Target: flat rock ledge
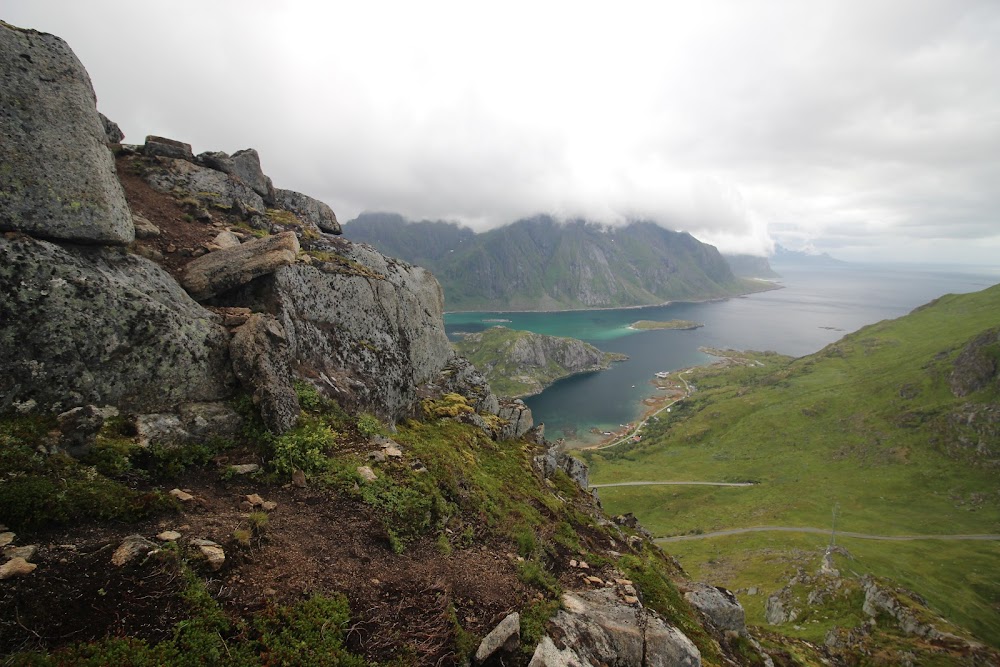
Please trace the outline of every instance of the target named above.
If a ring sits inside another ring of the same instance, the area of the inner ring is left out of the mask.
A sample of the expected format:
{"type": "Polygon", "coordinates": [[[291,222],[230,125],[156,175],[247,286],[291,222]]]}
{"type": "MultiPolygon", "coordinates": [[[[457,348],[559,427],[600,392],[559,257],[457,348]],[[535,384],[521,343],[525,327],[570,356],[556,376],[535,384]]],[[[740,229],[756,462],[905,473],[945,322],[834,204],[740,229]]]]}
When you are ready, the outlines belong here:
{"type": "Polygon", "coordinates": [[[295,263],[300,246],[295,232],[284,232],[279,234],[255,240],[207,254],[193,260],[187,265],[181,278],[181,284],[195,300],[202,301],[247,283],[260,276],[272,273],[278,269],[295,263]]]}

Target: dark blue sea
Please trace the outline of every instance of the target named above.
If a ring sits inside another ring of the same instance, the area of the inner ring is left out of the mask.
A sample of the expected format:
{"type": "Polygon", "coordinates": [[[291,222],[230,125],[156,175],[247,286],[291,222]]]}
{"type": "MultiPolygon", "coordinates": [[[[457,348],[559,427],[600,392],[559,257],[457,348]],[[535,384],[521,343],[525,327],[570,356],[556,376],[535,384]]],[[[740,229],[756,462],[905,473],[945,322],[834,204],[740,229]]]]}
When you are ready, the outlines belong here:
{"type": "Polygon", "coordinates": [[[548,439],[566,438],[568,446],[579,446],[595,440],[589,429],[612,430],[642,414],[642,399],[656,392],[650,381],[656,371],[668,371],[710,362],[710,357],[698,351],[699,347],[768,350],[795,356],[807,355],[868,324],[900,316],[944,294],[974,292],[1000,282],[1000,268],[923,269],[919,267],[881,267],[847,264],[820,268],[774,266],[781,275],[779,289],[721,301],[625,309],[553,312],[448,313],[445,318],[448,334],[478,331],[498,324],[545,334],[580,338],[605,351],[626,353],[630,358],[605,371],[576,376],[559,381],[540,394],[526,399],[537,422],[545,422],[548,439]],[[658,321],[680,319],[703,323],[704,327],[694,330],[634,331],[627,325],[641,319],[658,321]]]}

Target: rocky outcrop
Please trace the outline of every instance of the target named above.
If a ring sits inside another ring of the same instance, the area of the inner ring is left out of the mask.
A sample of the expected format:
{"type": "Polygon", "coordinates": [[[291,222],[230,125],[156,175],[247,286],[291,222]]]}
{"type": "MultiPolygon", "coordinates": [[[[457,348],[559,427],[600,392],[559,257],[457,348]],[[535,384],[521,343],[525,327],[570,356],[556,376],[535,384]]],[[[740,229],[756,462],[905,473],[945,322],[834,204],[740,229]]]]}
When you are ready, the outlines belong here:
{"type": "Polygon", "coordinates": [[[104,114],[99,112],[99,117],[102,123],[105,133],[105,139],[109,145],[119,144],[124,138],[124,134],[118,125],[105,116],[104,114]]]}
{"type": "Polygon", "coordinates": [[[555,380],[575,374],[607,369],[613,361],[624,359],[624,355],[606,353],[583,341],[567,337],[550,336],[527,331],[512,330],[501,326],[496,326],[479,333],[464,334],[456,344],[456,349],[480,368],[495,391],[510,397],[526,396],[538,393],[555,380]]]}
{"type": "Polygon", "coordinates": [[[221,249],[192,260],[185,268],[180,282],[195,300],[202,301],[245,284],[258,277],[294,263],[299,249],[298,237],[293,232],[285,232],[221,249]]]}
{"type": "Polygon", "coordinates": [[[151,135],[146,137],[143,149],[144,154],[151,157],[157,157],[174,158],[189,161],[193,159],[193,152],[190,144],[172,139],[151,135]]]}
{"type": "Polygon", "coordinates": [[[550,621],[548,633],[536,649],[530,663],[530,667],[549,667],[577,665],[582,667],[604,665],[611,667],[642,665],[649,667],[676,667],[701,665],[700,651],[678,628],[669,625],[653,611],[645,609],[638,603],[626,604],[612,588],[593,591],[567,593],[563,595],[563,609],[550,621]]]}
{"type": "Polygon", "coordinates": [[[968,343],[956,357],[949,380],[952,393],[957,397],[963,397],[980,390],[991,384],[1000,384],[1000,329],[991,329],[981,334],[968,343]]]}
{"type": "Polygon", "coordinates": [[[232,438],[238,434],[243,424],[243,420],[227,401],[213,402],[185,403],[179,405],[175,411],[160,413],[139,414],[134,417],[133,426],[141,446],[183,444],[207,440],[212,437],[232,438]]]}
{"type": "Polygon", "coordinates": [[[336,235],[342,234],[342,229],[332,209],[322,202],[297,192],[277,188],[275,192],[275,203],[281,208],[291,212],[314,225],[324,232],[336,235]]]}
{"type": "Polygon", "coordinates": [[[745,620],[745,612],[733,593],[726,589],[713,586],[703,583],[688,584],[684,597],[687,602],[706,618],[713,627],[720,632],[733,632],[746,636],[747,632],[745,620]]]}
{"type": "Polygon", "coordinates": [[[260,196],[267,203],[273,203],[275,198],[275,190],[270,178],[263,173],[258,152],[253,148],[237,151],[230,159],[232,169],[229,173],[238,178],[260,196]]]}
{"type": "Polygon", "coordinates": [[[234,370],[241,382],[251,393],[252,398],[268,428],[275,433],[283,433],[293,427],[297,421],[300,410],[300,406],[292,384],[291,362],[288,339],[282,325],[270,315],[255,313],[234,333],[231,349],[234,370]]]}
{"type": "Polygon", "coordinates": [[[505,422],[497,435],[499,440],[519,438],[533,427],[533,416],[529,408],[519,399],[507,400],[501,400],[496,415],[505,422]]]}
{"type": "Polygon", "coordinates": [[[128,244],[134,239],[131,215],[116,173],[113,157],[108,148],[105,129],[96,107],[96,99],[88,74],[67,44],[57,37],[0,23],[0,150],[0,230],[25,232],[37,237],[93,244],[128,244]]]}
{"type": "Polygon", "coordinates": [[[518,612],[513,612],[505,617],[494,629],[483,638],[474,656],[474,664],[480,665],[501,650],[511,654],[518,646],[520,641],[520,616],[518,612]]]}
{"type": "Polygon", "coordinates": [[[155,188],[166,193],[180,193],[198,200],[206,207],[216,207],[222,209],[236,209],[245,213],[250,212],[263,213],[267,207],[260,195],[240,180],[232,177],[228,173],[199,165],[192,162],[193,158],[177,158],[173,155],[163,157],[159,165],[151,165],[144,173],[145,180],[155,188]]]}
{"type": "Polygon", "coordinates": [[[229,396],[235,384],[228,357],[228,334],[210,313],[193,301],[168,274],[149,260],[114,249],[87,247],[64,247],[51,242],[24,238],[0,238],[0,368],[0,412],[7,412],[17,404],[31,404],[42,410],[64,411],[84,404],[109,405],[139,412],[158,412],[184,402],[217,400],[229,396]]]}
{"type": "Polygon", "coordinates": [[[560,469],[564,472],[584,490],[589,489],[589,469],[583,461],[560,450],[558,445],[550,444],[544,454],[539,455],[534,458],[535,466],[546,479],[560,469]]]}
{"type": "Polygon", "coordinates": [[[388,420],[400,415],[417,399],[417,387],[435,378],[451,355],[442,320],[443,302],[439,284],[426,270],[387,258],[368,248],[329,238],[324,255],[332,260],[315,266],[302,265],[286,266],[227,295],[228,303],[274,313],[287,336],[291,358],[296,359],[301,373],[314,379],[345,406],[365,408],[388,420]]]}

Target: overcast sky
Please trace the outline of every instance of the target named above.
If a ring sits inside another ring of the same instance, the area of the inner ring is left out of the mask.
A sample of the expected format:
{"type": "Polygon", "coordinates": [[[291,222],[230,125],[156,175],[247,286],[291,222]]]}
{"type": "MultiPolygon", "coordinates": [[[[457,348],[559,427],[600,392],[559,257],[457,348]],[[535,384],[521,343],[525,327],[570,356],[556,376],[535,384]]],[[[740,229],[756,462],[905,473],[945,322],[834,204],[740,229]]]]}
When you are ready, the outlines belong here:
{"type": "Polygon", "coordinates": [[[734,252],[767,253],[775,241],[793,248],[811,247],[848,260],[888,259],[1000,265],[1000,3],[996,0],[798,0],[706,2],[343,2],[5,0],[0,18],[66,38],[91,75],[101,108],[136,144],[152,133],[190,142],[196,152],[255,147],[276,186],[298,190],[329,203],[343,222],[366,210],[398,212],[408,217],[459,220],[480,230],[539,212],[610,222],[646,217],[734,252]]]}

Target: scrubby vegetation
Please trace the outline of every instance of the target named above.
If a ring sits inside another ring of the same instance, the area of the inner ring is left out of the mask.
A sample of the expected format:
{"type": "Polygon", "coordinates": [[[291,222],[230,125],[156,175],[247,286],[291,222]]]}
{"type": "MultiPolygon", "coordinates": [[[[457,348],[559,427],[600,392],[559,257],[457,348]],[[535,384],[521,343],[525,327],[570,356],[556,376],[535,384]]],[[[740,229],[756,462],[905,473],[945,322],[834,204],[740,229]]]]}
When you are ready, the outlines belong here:
{"type": "MultiPolygon", "coordinates": [[[[670,581],[681,574],[650,546],[625,559],[607,549],[634,533],[604,522],[592,499],[561,471],[544,481],[531,462],[539,447],[526,441],[495,442],[480,429],[452,419],[472,409],[457,393],[424,403],[426,419],[400,422],[390,440],[403,454],[372,461],[368,455],[387,429],[370,414],[349,415],[305,382],[296,387],[302,410],[297,427],[279,437],[266,432],[247,397],[235,402],[244,417],[243,435],[234,440],[166,447],[141,447],[124,418],[109,420],[84,461],[35,451],[53,425],[47,420],[8,417],[0,426],[3,476],[0,480],[0,513],[15,530],[44,531],[73,520],[82,527],[101,519],[135,522],[124,530],[150,534],[156,521],[190,512],[164,493],[173,484],[193,486],[198,495],[245,487],[248,479],[265,496],[275,492],[296,470],[306,473],[314,500],[353,508],[343,520],[371,520],[381,534],[382,559],[485,559],[478,567],[509,572],[497,595],[524,614],[522,645],[526,660],[541,636],[547,619],[558,611],[561,591],[580,582],[568,564],[571,558],[588,559],[594,568],[637,573],[655,582],[649,604],[690,633],[712,665],[716,649],[670,581]],[[265,464],[252,478],[236,478],[225,464],[231,457],[252,458],[265,464]],[[359,474],[366,464],[375,479],[359,474]]],[[[157,611],[173,624],[139,632],[145,621],[133,620],[130,631],[66,641],[19,632],[21,651],[7,656],[9,665],[83,664],[184,665],[328,664],[359,665],[397,655],[397,665],[436,659],[448,663],[468,655],[489,628],[490,618],[477,618],[477,599],[457,597],[447,588],[401,623],[410,627],[378,626],[385,642],[360,642],[350,627],[374,627],[371,611],[352,607],[362,594],[316,586],[305,599],[259,602],[242,609],[227,602],[243,565],[267,557],[287,515],[255,509],[239,515],[226,534],[227,563],[233,561],[232,577],[217,580],[196,548],[171,541],[131,570],[104,573],[100,588],[91,593],[109,605],[135,586],[149,586],[157,611]],[[406,639],[419,629],[413,618],[427,624],[425,640],[406,639]],[[122,592],[108,587],[122,580],[122,592]]],[[[94,563],[106,562],[116,542],[97,549],[94,563]]],[[[0,615],[0,626],[12,627],[22,620],[0,615]]],[[[57,583],[35,595],[59,595],[57,583]]]]}

